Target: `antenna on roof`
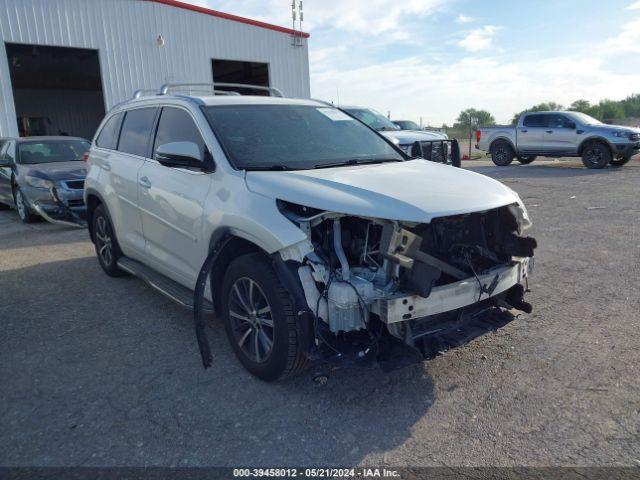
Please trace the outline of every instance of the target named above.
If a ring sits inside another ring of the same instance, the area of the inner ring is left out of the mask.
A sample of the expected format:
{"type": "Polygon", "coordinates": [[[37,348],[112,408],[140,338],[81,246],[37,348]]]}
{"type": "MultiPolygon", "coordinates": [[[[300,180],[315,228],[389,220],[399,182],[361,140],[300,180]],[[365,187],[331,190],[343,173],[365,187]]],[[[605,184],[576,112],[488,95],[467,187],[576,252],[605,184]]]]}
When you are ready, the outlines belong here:
{"type": "Polygon", "coordinates": [[[300,47],[304,44],[302,27],[304,18],[303,5],[303,1],[299,0],[298,4],[296,6],[296,0],[292,0],[291,4],[292,18],[292,46],[296,46],[300,47]],[[299,20],[299,30],[296,29],[296,21],[299,20]]]}

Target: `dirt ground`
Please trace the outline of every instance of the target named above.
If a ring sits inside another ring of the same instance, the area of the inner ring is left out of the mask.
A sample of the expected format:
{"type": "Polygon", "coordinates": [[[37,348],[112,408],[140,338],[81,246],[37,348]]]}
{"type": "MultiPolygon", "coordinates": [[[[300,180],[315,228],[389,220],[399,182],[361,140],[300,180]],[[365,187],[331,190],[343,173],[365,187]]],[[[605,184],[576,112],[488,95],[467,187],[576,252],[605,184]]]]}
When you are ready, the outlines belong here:
{"type": "Polygon", "coordinates": [[[377,368],[332,370],[324,386],[312,381],[319,367],[281,383],[267,384],[250,377],[234,358],[220,322],[213,320],[209,333],[214,354],[214,367],[202,371],[190,314],[134,278],[111,279],[101,272],[86,232],[40,223],[28,227],[17,223],[14,211],[0,211],[0,466],[257,466],[314,465],[465,466],[640,465],[640,160],[619,169],[585,170],[578,160],[538,161],[528,166],[493,167],[489,162],[465,162],[465,167],[498,179],[517,190],[528,206],[539,244],[529,298],[535,309],[499,330],[431,360],[385,374],[377,368]]]}

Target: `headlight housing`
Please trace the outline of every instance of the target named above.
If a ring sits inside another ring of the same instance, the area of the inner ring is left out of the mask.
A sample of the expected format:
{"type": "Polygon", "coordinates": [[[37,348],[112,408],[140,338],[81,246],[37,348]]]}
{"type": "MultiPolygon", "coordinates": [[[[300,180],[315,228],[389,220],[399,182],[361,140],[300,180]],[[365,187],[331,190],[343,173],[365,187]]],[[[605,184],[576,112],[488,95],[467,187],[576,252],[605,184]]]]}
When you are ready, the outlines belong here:
{"type": "Polygon", "coordinates": [[[611,133],[614,137],[621,138],[630,138],[632,134],[632,132],[630,131],[615,131],[611,133]]]}
{"type": "Polygon", "coordinates": [[[25,176],[25,180],[28,185],[34,188],[45,189],[49,189],[55,185],[52,181],[38,177],[30,176],[25,176]]]}
{"type": "Polygon", "coordinates": [[[520,197],[516,192],[512,190],[517,198],[517,203],[510,205],[509,209],[516,219],[518,226],[518,234],[521,234],[532,226],[532,222],[529,216],[528,212],[524,203],[520,197]]]}

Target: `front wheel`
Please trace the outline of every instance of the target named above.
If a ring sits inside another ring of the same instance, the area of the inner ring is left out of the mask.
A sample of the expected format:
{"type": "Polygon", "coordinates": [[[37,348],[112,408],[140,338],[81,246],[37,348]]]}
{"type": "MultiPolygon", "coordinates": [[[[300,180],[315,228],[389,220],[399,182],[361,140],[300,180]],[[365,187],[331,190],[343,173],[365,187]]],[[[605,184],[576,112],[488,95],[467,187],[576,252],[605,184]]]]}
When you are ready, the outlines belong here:
{"type": "Polygon", "coordinates": [[[493,163],[498,166],[507,166],[511,164],[515,157],[515,153],[513,149],[510,144],[504,141],[498,141],[492,146],[490,151],[493,163]]]}
{"type": "Polygon", "coordinates": [[[268,260],[261,254],[252,254],[242,256],[233,261],[228,268],[224,278],[222,290],[222,314],[227,336],[238,359],[251,374],[265,381],[273,381],[304,369],[307,361],[300,347],[296,325],[297,320],[290,295],[280,282],[268,260]]]}
{"type": "Polygon", "coordinates": [[[612,159],[609,164],[614,167],[619,167],[624,165],[630,161],[632,157],[628,156],[630,157],[624,157],[616,159],[612,159]]]}
{"type": "Polygon", "coordinates": [[[525,165],[528,164],[532,163],[536,158],[536,156],[534,155],[522,155],[517,157],[518,162],[525,165]]]}
{"type": "Polygon", "coordinates": [[[582,156],[582,161],[585,167],[592,169],[601,169],[607,166],[611,162],[612,158],[610,149],[605,145],[601,143],[591,143],[585,147],[582,156]]]}
{"type": "Polygon", "coordinates": [[[32,223],[37,220],[37,216],[31,213],[30,207],[21,190],[17,185],[14,192],[14,198],[17,212],[19,217],[23,223],[32,223]]]}

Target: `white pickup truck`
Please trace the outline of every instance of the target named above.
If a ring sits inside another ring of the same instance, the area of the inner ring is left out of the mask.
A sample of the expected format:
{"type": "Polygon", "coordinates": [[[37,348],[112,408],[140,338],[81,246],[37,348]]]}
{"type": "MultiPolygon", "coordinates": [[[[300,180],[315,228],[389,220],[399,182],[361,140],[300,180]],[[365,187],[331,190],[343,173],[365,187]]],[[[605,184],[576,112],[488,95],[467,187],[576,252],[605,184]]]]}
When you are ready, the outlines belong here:
{"type": "Polygon", "coordinates": [[[550,111],[523,113],[520,117],[516,126],[503,126],[481,127],[476,131],[477,149],[490,152],[493,162],[499,166],[507,166],[516,158],[523,164],[531,163],[537,156],[554,157],[582,157],[583,164],[588,168],[603,168],[609,165],[617,167],[625,164],[636,154],[640,153],[640,129],[605,124],[583,113],[573,112],[550,111]]]}

